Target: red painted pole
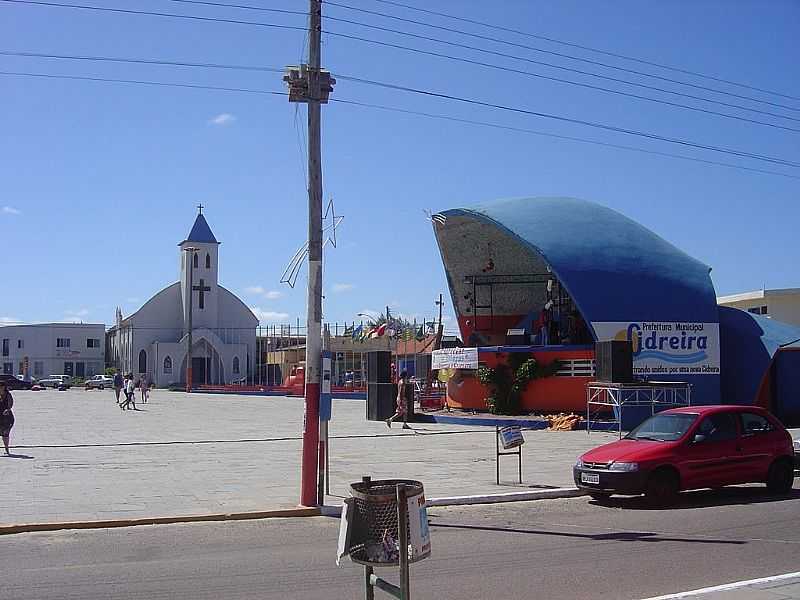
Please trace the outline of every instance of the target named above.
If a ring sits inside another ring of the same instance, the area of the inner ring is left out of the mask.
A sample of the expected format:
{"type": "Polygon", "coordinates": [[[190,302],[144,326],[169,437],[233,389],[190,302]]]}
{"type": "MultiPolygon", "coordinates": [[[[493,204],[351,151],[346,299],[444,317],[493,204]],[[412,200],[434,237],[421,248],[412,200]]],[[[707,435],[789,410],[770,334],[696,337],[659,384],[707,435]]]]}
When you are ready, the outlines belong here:
{"type": "Polygon", "coordinates": [[[301,506],[318,506],[317,484],[319,441],[319,415],[322,350],[322,198],[320,81],[322,0],[310,0],[308,86],[308,217],[309,221],[308,238],[308,278],[305,387],[305,407],[301,472],[301,506]]]}

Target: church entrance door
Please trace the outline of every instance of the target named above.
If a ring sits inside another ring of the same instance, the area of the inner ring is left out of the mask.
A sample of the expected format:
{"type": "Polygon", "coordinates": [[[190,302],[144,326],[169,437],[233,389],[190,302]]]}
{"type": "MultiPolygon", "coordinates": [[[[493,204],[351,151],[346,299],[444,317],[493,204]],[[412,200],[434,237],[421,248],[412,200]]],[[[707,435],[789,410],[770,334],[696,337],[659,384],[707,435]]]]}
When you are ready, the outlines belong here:
{"type": "Polygon", "coordinates": [[[210,365],[211,359],[203,357],[192,357],[192,384],[195,385],[210,383],[208,376],[210,373],[210,365]]]}

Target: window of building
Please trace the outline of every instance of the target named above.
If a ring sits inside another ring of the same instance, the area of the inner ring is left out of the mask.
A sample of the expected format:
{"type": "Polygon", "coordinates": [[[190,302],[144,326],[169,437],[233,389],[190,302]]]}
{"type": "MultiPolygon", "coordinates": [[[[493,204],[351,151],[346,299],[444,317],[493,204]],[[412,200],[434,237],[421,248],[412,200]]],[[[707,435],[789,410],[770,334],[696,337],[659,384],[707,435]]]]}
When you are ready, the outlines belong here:
{"type": "Polygon", "coordinates": [[[747,311],[753,314],[766,315],[768,315],[768,306],[764,305],[762,306],[748,308],[747,311]]]}
{"type": "Polygon", "coordinates": [[[768,306],[764,305],[762,306],[761,307],[761,313],[762,315],[766,315],[769,314],[768,311],[768,306]]]}
{"type": "Polygon", "coordinates": [[[18,349],[24,349],[24,340],[20,339],[18,341],[18,349]]]}
{"type": "Polygon", "coordinates": [[[211,254],[207,253],[205,259],[205,265],[206,269],[210,269],[211,267],[211,262],[210,255],[211,254]]]}
{"type": "Polygon", "coordinates": [[[57,338],[57,347],[60,348],[69,348],[71,345],[71,339],[69,338],[57,338]]]}
{"type": "Polygon", "coordinates": [[[18,374],[23,375],[24,375],[24,363],[25,362],[21,361],[18,364],[18,374]]]}
{"type": "Polygon", "coordinates": [[[42,377],[44,369],[43,368],[43,361],[34,361],[33,365],[34,367],[34,377],[42,377]]]}
{"type": "Polygon", "coordinates": [[[9,344],[10,340],[6,338],[2,340],[2,356],[9,356],[9,344]]]}
{"type": "Polygon", "coordinates": [[[195,253],[193,253],[193,267],[196,268],[198,267],[198,255],[195,253]]]}
{"type": "Polygon", "coordinates": [[[95,338],[88,338],[87,341],[87,348],[99,348],[100,346],[100,340],[95,338]]]}
{"type": "Polygon", "coordinates": [[[8,375],[12,375],[13,373],[13,363],[11,362],[7,362],[3,363],[3,373],[8,375]]]}
{"type": "Polygon", "coordinates": [[[164,359],[163,364],[163,372],[166,374],[171,374],[172,372],[172,360],[170,356],[166,356],[164,359]]]}
{"type": "Polygon", "coordinates": [[[138,373],[147,373],[147,355],[146,350],[142,349],[139,354],[138,359],[138,368],[139,366],[138,373]]]}
{"type": "Polygon", "coordinates": [[[239,374],[240,372],[240,362],[238,357],[234,357],[233,360],[233,373],[235,374],[239,374]]]}

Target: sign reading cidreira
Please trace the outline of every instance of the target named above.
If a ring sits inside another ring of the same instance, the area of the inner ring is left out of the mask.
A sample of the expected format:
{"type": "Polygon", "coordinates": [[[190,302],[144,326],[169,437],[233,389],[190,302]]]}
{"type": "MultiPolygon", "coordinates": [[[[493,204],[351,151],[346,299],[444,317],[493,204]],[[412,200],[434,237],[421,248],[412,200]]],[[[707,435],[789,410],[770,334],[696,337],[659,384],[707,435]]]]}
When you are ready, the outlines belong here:
{"type": "Polygon", "coordinates": [[[720,373],[719,325],[715,323],[639,321],[635,322],[592,322],[598,340],[626,340],[631,342],[633,351],[633,371],[635,375],[644,376],[673,375],[716,375],[720,373]]]}

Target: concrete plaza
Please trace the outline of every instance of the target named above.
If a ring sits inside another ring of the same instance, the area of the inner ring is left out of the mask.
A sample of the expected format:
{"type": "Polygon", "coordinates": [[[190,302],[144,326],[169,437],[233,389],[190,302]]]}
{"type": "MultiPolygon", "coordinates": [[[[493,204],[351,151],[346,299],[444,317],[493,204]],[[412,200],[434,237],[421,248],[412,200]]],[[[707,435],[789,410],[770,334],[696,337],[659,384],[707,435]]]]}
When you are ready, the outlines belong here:
{"type": "MultiPolygon", "coordinates": [[[[0,479],[3,483],[4,510],[0,512],[0,524],[35,523],[60,521],[121,519],[252,511],[296,506],[299,499],[303,400],[296,398],[193,394],[157,390],[137,411],[121,411],[115,403],[113,392],[72,389],[68,391],[14,392],[16,424],[12,432],[12,458],[0,457],[0,479]]],[[[348,484],[363,476],[412,478],[424,481],[427,497],[494,493],[533,488],[571,486],[571,466],[577,456],[585,449],[614,438],[610,433],[528,431],[523,449],[523,486],[516,485],[516,457],[504,457],[501,463],[501,486],[495,485],[494,428],[416,423],[411,431],[365,420],[365,401],[335,400],[330,430],[331,505],[347,494],[348,484]]]]}

